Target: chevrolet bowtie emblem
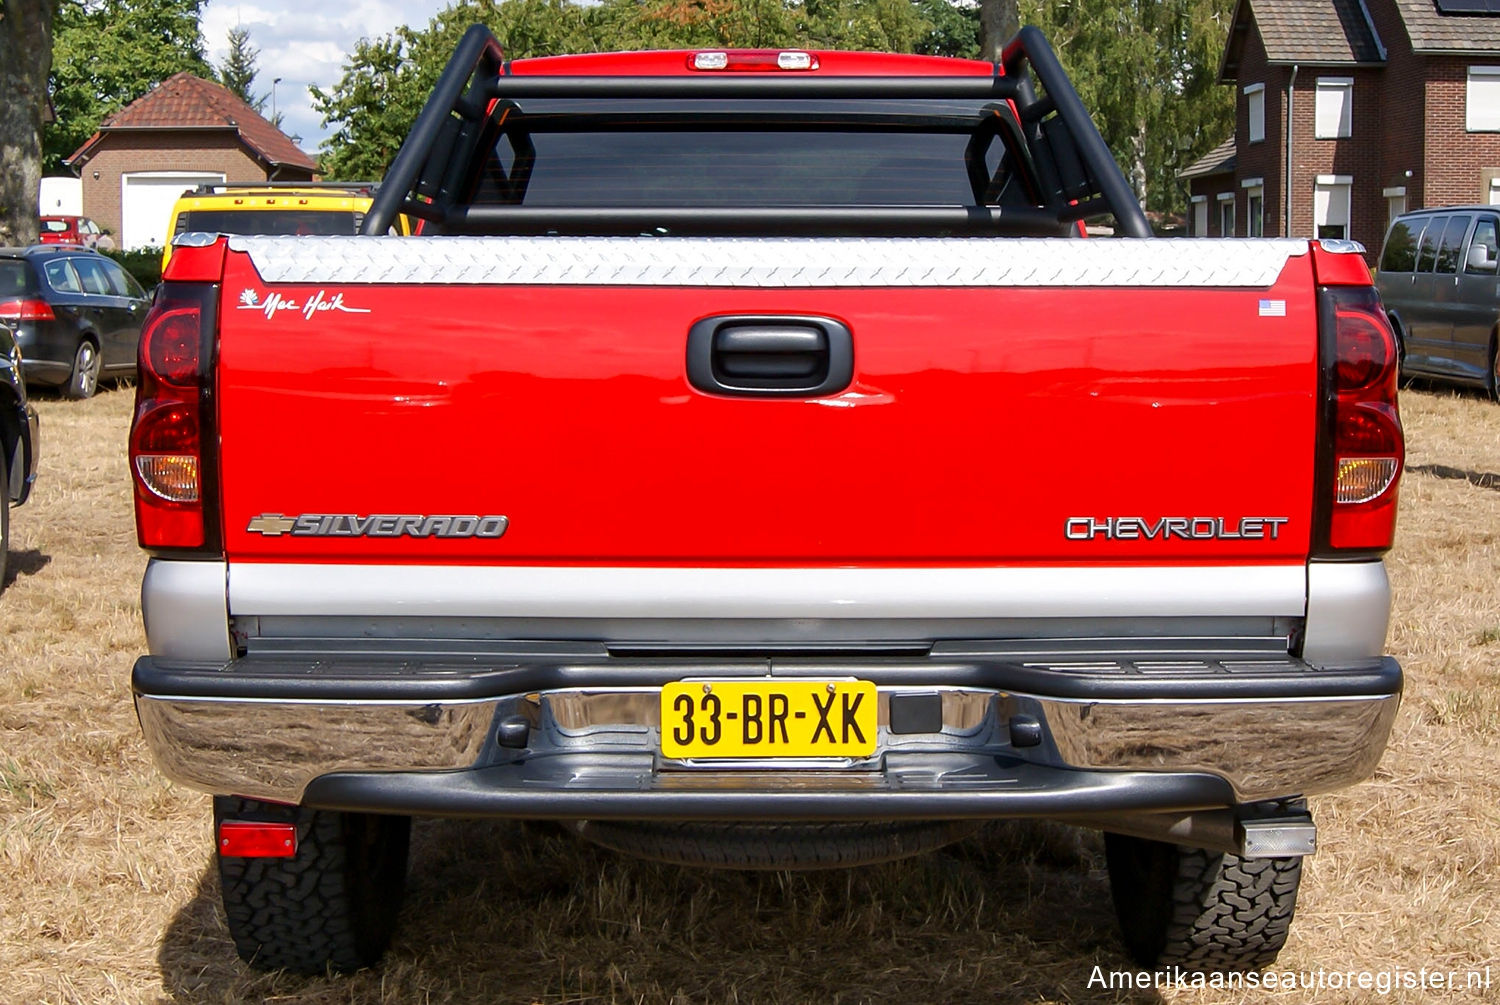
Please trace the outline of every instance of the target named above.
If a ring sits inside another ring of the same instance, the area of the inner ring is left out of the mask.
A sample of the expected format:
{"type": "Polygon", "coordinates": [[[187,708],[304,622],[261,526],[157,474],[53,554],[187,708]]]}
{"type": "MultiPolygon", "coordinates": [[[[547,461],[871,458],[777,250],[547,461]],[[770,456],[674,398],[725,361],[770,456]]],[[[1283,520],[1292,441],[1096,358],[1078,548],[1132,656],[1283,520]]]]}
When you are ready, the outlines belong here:
{"type": "Polygon", "coordinates": [[[259,533],[268,536],[278,536],[290,532],[294,526],[295,520],[280,514],[262,514],[252,519],[246,528],[247,532],[259,533]]]}

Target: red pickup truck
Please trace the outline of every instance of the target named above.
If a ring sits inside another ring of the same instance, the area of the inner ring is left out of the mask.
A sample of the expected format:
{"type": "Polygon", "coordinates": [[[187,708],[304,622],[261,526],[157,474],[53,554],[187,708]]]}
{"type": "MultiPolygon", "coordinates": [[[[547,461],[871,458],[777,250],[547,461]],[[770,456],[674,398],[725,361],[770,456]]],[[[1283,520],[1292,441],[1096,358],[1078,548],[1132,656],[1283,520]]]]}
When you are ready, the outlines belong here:
{"type": "Polygon", "coordinates": [[[149,644],[132,677],[143,732],[167,776],[211,794],[229,931],[254,966],[323,972],[378,960],[394,928],[414,814],[555,819],[624,852],[744,869],[846,865],[929,850],[992,818],[1050,818],[1102,829],[1126,949],[1145,965],[1219,970],[1269,965],[1284,941],[1315,830],[1304,797],[1356,783],[1375,769],[1399,702],[1401,670],[1383,651],[1390,596],[1381,556],[1391,545],[1403,446],[1396,406],[1396,345],[1355,246],[1310,240],[1152,240],[1141,210],[1042,36],[1024,29],[999,63],[838,52],[693,51],[506,60],[482,27],[467,34],[383,183],[359,237],[181,237],[144,333],[131,446],[149,644]],[[403,211],[426,221],[420,238],[381,237],[403,211]],[[1082,221],[1109,216],[1120,239],[1082,239],[1082,221]]]}

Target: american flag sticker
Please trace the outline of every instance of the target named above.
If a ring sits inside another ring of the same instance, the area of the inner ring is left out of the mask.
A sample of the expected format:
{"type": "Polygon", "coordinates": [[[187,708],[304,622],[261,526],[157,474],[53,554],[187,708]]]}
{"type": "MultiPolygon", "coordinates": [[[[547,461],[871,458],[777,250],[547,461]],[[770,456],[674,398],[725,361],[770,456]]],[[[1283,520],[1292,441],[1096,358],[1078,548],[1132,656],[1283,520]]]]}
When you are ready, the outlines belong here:
{"type": "Polygon", "coordinates": [[[1258,313],[1259,317],[1286,317],[1286,300],[1259,299],[1258,313]]]}

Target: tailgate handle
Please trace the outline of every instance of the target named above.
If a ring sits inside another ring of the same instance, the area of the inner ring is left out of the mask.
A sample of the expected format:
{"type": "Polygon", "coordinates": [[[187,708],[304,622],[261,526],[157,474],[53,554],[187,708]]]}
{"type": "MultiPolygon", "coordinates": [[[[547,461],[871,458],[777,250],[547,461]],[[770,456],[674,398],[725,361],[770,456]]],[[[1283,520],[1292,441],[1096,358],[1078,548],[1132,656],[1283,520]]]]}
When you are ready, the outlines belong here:
{"type": "Polygon", "coordinates": [[[694,324],[689,333],[687,356],[688,379],[695,388],[713,394],[756,397],[820,396],[840,392],[852,381],[852,337],[846,325],[830,318],[803,316],[735,316],[710,317],[694,324]]]}

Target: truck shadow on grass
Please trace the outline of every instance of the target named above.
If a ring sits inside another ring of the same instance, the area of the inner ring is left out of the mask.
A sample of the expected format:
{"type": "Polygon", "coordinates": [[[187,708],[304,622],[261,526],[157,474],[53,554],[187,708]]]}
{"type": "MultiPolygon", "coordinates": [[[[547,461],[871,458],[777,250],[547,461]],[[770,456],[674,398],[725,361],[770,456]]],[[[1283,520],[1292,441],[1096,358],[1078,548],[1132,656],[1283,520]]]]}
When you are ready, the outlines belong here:
{"type": "Polygon", "coordinates": [[[1439,464],[1411,465],[1407,470],[1413,473],[1427,474],[1446,480],[1464,480],[1477,487],[1493,490],[1500,490],[1500,473],[1488,472],[1481,472],[1439,464]]]}
{"type": "Polygon", "coordinates": [[[178,911],[164,937],[158,960],[170,1001],[276,1001],[676,1002],[1161,1002],[1159,994],[1090,987],[1090,975],[1133,968],[1120,951],[1098,837],[1052,825],[992,825],[973,838],[921,857],[861,868],[797,873],[700,870],[630,859],[587,844],[553,825],[494,822],[417,821],[406,899],[395,941],[380,968],[344,977],[313,979],[255,972],[238,962],[219,910],[217,875],[208,869],[193,900],[178,911]]]}
{"type": "Polygon", "coordinates": [[[21,576],[31,576],[37,574],[51,562],[51,556],[36,549],[12,549],[8,553],[4,578],[0,585],[0,590],[8,588],[21,576]]]}

